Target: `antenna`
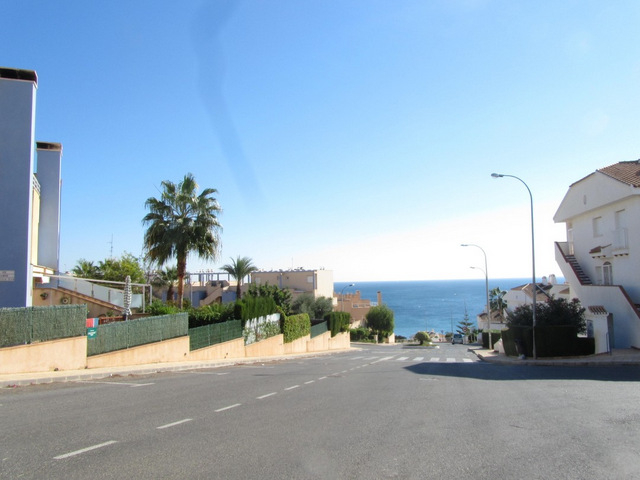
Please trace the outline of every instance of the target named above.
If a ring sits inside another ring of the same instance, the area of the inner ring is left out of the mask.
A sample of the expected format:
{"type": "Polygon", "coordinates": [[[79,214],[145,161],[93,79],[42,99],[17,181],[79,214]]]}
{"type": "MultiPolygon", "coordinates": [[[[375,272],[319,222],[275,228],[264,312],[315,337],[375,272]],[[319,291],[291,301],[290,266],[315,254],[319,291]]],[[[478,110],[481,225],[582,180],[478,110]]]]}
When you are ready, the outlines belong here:
{"type": "Polygon", "coordinates": [[[113,235],[112,233],[110,242],[106,242],[109,244],[110,244],[110,254],[109,258],[112,259],[113,259],[113,235]]]}

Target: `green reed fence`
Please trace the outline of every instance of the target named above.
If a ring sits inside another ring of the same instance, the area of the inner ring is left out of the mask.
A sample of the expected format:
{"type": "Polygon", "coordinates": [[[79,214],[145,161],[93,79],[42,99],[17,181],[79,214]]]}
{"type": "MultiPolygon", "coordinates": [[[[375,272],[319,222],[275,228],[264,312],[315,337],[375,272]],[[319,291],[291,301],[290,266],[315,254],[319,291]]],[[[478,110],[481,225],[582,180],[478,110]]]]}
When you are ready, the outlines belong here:
{"type": "Polygon", "coordinates": [[[310,337],[311,338],[321,335],[326,332],[329,331],[327,321],[314,325],[311,326],[310,337]]]}
{"type": "Polygon", "coordinates": [[[87,341],[87,355],[90,356],[120,350],[188,335],[188,313],[183,313],[149,317],[121,322],[112,323],[98,326],[96,335],[87,341]]]}
{"type": "Polygon", "coordinates": [[[190,338],[190,349],[191,351],[239,338],[242,338],[242,324],[241,320],[233,320],[225,322],[206,325],[189,329],[188,333],[190,338]]]}
{"type": "Polygon", "coordinates": [[[0,348],[4,347],[20,345],[86,335],[86,320],[87,310],[86,305],[62,305],[58,306],[27,307],[21,308],[0,308],[0,348]]]}

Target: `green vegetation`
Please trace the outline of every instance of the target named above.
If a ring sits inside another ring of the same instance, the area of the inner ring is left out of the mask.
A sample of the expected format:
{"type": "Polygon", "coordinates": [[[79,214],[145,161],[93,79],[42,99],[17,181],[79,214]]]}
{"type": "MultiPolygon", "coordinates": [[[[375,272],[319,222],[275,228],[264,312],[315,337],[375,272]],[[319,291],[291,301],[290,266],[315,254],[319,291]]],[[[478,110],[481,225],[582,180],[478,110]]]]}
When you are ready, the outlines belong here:
{"type": "Polygon", "coordinates": [[[160,198],[149,197],[144,206],[150,210],[141,222],[148,226],[144,236],[144,244],[149,259],[161,266],[175,257],[177,261],[178,291],[178,307],[183,308],[183,293],[187,256],[193,252],[203,259],[215,259],[218,253],[220,224],[217,217],[221,209],[213,195],[218,191],[209,187],[198,194],[198,186],[192,174],[185,175],[183,180],[177,184],[166,180],[162,182],[162,192],[160,198]]]}
{"type": "MultiPolygon", "coordinates": [[[[569,326],[574,327],[577,333],[586,333],[586,320],[584,316],[585,308],[582,307],[578,299],[574,299],[569,302],[562,298],[550,298],[544,303],[538,303],[536,307],[536,327],[551,326],[569,326]]],[[[531,305],[524,305],[516,309],[508,314],[507,321],[508,326],[526,326],[531,327],[533,323],[532,318],[532,309],[531,305]]]]}
{"type": "Polygon", "coordinates": [[[492,289],[489,293],[490,311],[503,313],[507,306],[507,302],[503,299],[507,292],[502,290],[498,287],[492,289]]]}
{"type": "Polygon", "coordinates": [[[428,333],[424,331],[418,331],[414,336],[415,339],[420,342],[420,345],[424,345],[426,343],[431,343],[431,339],[428,333]]]}
{"type": "Polygon", "coordinates": [[[146,277],[144,271],[137,258],[130,253],[126,252],[119,258],[110,258],[100,261],[97,266],[91,261],[80,259],[72,270],[73,274],[77,277],[87,279],[93,279],[120,282],[124,282],[129,275],[132,283],[146,283],[146,277]]]}
{"type": "Polygon", "coordinates": [[[231,275],[237,281],[236,292],[236,299],[241,300],[243,282],[246,277],[259,269],[252,263],[252,259],[248,257],[241,257],[239,256],[235,259],[231,258],[231,263],[223,265],[221,269],[231,275]]]}
{"type": "Polygon", "coordinates": [[[367,314],[366,317],[367,326],[376,334],[381,338],[387,337],[393,333],[394,327],[394,314],[392,310],[385,305],[380,305],[371,308],[367,314]]]}
{"type": "Polygon", "coordinates": [[[167,287],[167,293],[166,297],[167,301],[171,303],[174,302],[174,290],[173,290],[177,283],[178,278],[177,271],[177,267],[171,266],[163,269],[156,273],[156,275],[152,281],[152,285],[156,287],[162,288],[167,287]]]}
{"type": "Polygon", "coordinates": [[[332,312],[333,307],[331,299],[324,297],[315,298],[313,294],[309,293],[304,293],[297,297],[292,303],[291,308],[291,312],[295,314],[306,313],[313,319],[323,319],[328,314],[332,312]]]}
{"type": "Polygon", "coordinates": [[[289,343],[299,338],[310,335],[311,327],[311,323],[309,315],[303,312],[302,314],[292,315],[285,318],[282,322],[282,332],[284,335],[284,342],[289,343]]]}
{"type": "Polygon", "coordinates": [[[350,313],[346,312],[331,312],[324,317],[327,322],[328,320],[329,329],[331,332],[331,336],[333,337],[339,333],[349,331],[351,317],[350,313]]]}
{"type": "Polygon", "coordinates": [[[265,284],[258,286],[255,284],[250,284],[247,294],[253,297],[271,297],[275,302],[277,307],[279,307],[279,311],[284,315],[289,315],[291,312],[291,303],[292,297],[291,292],[287,289],[282,289],[274,285],[265,284]]]}
{"type": "Polygon", "coordinates": [[[463,320],[457,324],[457,332],[465,336],[468,336],[470,342],[474,342],[476,338],[476,329],[474,323],[469,320],[469,316],[465,306],[465,311],[463,320]]]}

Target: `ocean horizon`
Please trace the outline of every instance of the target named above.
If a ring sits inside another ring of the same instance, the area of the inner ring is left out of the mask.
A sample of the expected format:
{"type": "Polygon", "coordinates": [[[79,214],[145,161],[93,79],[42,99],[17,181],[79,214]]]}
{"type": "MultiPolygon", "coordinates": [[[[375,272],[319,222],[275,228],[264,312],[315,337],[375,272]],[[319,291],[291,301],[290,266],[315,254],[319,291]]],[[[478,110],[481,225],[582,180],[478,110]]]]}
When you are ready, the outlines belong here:
{"type": "MultiPolygon", "coordinates": [[[[387,305],[394,312],[395,334],[410,338],[418,331],[435,331],[440,333],[454,331],[467,313],[470,321],[477,326],[477,315],[484,311],[486,303],[485,279],[468,279],[462,280],[385,281],[349,282],[334,282],[334,291],[339,294],[344,290],[345,294],[360,291],[361,298],[377,303],[377,291],[381,292],[383,304],[387,305]],[[352,287],[348,287],[352,283],[356,284],[352,287]]],[[[505,291],[531,282],[531,277],[524,278],[489,279],[489,290],[498,287],[505,291]]],[[[557,278],[558,283],[564,283],[564,278],[557,278]]]]}

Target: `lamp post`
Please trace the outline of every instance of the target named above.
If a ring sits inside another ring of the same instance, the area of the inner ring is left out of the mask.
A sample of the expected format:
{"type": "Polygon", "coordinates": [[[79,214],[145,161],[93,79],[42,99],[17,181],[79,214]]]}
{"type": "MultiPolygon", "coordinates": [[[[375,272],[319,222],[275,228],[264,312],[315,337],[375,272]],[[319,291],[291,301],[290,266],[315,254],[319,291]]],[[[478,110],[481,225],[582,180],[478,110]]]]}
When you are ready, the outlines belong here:
{"type": "Polygon", "coordinates": [[[351,284],[344,286],[341,290],[340,296],[341,298],[341,311],[344,311],[344,298],[343,293],[345,289],[351,287],[355,285],[356,284],[352,283],[351,284]]]}
{"type": "MultiPolygon", "coordinates": [[[[489,291],[488,278],[487,257],[486,253],[483,248],[478,245],[474,244],[461,244],[462,247],[472,246],[477,248],[481,250],[484,256],[485,268],[484,270],[485,276],[486,306],[487,320],[487,325],[488,339],[489,349],[492,351],[493,347],[490,329],[491,324],[490,309],[489,291]]],[[[475,268],[474,266],[470,268],[475,268]]]]}
{"type": "Polygon", "coordinates": [[[533,339],[532,347],[534,359],[537,359],[536,341],[535,337],[536,319],[537,288],[536,285],[535,262],[535,252],[534,229],[533,200],[531,191],[528,185],[520,178],[513,175],[493,173],[490,175],[494,178],[510,177],[520,181],[526,188],[529,194],[530,198],[531,233],[532,266],[532,335],[533,339]]]}

